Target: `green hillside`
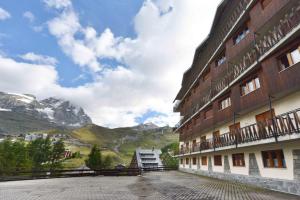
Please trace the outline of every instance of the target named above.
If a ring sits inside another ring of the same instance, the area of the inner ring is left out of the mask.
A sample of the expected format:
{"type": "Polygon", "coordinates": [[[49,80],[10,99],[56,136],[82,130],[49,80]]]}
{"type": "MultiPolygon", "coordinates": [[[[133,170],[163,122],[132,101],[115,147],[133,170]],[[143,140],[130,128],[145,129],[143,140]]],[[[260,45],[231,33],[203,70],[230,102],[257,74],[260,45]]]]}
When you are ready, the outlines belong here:
{"type": "MultiPolygon", "coordinates": [[[[104,155],[111,154],[114,158],[114,163],[130,164],[129,163],[136,148],[140,147],[143,148],[152,148],[152,147],[160,149],[168,144],[178,141],[178,134],[172,133],[172,129],[170,128],[159,129],[146,131],[139,131],[134,129],[130,127],[126,128],[122,128],[110,129],[94,125],[89,125],[75,130],[74,129],[71,133],[72,138],[78,139],[81,142],[85,144],[96,144],[100,146],[103,150],[104,155]]],[[[76,145],[71,144],[70,147],[72,151],[80,150],[82,154],[87,155],[88,153],[87,147],[76,147],[76,145]]],[[[79,163],[83,165],[83,161],[78,161],[78,158],[75,165],[79,163]]],[[[82,160],[84,160],[84,156],[82,160]]]]}

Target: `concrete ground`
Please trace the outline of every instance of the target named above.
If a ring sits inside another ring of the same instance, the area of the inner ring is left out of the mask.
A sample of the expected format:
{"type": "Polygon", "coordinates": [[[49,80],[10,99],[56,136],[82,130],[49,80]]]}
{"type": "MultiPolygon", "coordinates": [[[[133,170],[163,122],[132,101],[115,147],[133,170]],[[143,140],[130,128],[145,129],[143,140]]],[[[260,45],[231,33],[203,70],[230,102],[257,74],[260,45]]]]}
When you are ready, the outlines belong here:
{"type": "Polygon", "coordinates": [[[66,178],[35,180],[4,182],[0,182],[0,199],[3,200],[128,200],[143,200],[149,199],[157,200],[161,199],[170,200],[184,199],[193,200],[295,200],[299,200],[300,196],[295,196],[243,185],[236,183],[232,183],[198,176],[175,171],[169,172],[156,172],[146,173],[140,177],[92,177],[66,178]]]}

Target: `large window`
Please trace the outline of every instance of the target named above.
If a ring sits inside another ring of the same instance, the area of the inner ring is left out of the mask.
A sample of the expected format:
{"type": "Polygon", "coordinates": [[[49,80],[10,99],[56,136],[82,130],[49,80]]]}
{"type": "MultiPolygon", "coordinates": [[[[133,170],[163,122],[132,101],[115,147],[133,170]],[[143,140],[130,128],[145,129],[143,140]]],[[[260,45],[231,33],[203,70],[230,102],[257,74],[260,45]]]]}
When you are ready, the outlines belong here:
{"type": "Polygon", "coordinates": [[[230,106],[231,106],[231,99],[229,96],[225,98],[219,102],[219,110],[222,110],[230,106]]]}
{"type": "Polygon", "coordinates": [[[282,150],[271,150],[269,151],[262,151],[262,155],[264,167],[269,168],[286,168],[286,165],[284,155],[282,150]]]}
{"type": "Polygon", "coordinates": [[[180,159],[180,163],[182,166],[183,162],[183,159],[180,159]]]}
{"type": "Polygon", "coordinates": [[[271,109],[271,110],[261,113],[255,116],[256,118],[256,122],[262,124],[262,125],[267,126],[268,123],[275,115],[274,109],[271,109]]]}
{"type": "Polygon", "coordinates": [[[241,86],[241,90],[242,96],[245,95],[246,95],[260,88],[261,87],[259,78],[257,77],[255,78],[254,78],[247,82],[241,86]]]}
{"type": "Polygon", "coordinates": [[[205,166],[207,165],[207,156],[202,156],[201,159],[201,164],[205,166]]]}
{"type": "Polygon", "coordinates": [[[239,41],[242,41],[250,31],[248,27],[248,23],[249,23],[248,21],[236,35],[237,36],[233,37],[233,41],[235,45],[239,43],[241,42],[239,41]]]}
{"type": "Polygon", "coordinates": [[[214,158],[214,165],[217,166],[222,166],[222,156],[220,155],[215,155],[214,158]]]}
{"type": "Polygon", "coordinates": [[[192,164],[195,165],[197,164],[197,160],[196,157],[193,157],[192,160],[192,164]]]}
{"type": "Polygon", "coordinates": [[[239,153],[237,154],[232,154],[233,167],[234,166],[245,166],[244,154],[243,153],[239,153]]]}
{"type": "Polygon", "coordinates": [[[300,46],[298,47],[293,49],[289,51],[285,54],[279,58],[279,70],[281,71],[299,62],[300,62],[300,46]]]}

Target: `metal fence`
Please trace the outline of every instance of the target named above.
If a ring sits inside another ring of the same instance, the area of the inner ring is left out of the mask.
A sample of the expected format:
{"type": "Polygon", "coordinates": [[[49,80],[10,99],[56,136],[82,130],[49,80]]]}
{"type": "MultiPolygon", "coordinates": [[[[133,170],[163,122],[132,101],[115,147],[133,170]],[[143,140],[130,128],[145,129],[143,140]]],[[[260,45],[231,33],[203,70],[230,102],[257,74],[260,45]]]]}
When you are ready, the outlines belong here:
{"type": "Polygon", "coordinates": [[[26,180],[37,179],[60,178],[72,177],[95,176],[134,176],[143,175],[141,174],[145,172],[156,171],[164,171],[177,170],[177,168],[159,167],[155,167],[151,168],[135,168],[113,169],[101,169],[97,170],[83,169],[75,169],[59,170],[55,170],[49,171],[51,170],[31,171],[19,171],[11,172],[5,175],[0,175],[0,181],[5,181],[26,180]]]}

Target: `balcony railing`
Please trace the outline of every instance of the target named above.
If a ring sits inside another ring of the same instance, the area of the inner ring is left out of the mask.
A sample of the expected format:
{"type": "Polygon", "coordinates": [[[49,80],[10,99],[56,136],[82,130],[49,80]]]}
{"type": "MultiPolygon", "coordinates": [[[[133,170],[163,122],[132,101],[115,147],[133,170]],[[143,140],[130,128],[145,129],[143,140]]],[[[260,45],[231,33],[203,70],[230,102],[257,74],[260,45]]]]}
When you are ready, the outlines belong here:
{"type": "Polygon", "coordinates": [[[250,143],[256,141],[261,141],[266,139],[273,138],[277,141],[284,136],[296,134],[300,134],[300,108],[290,112],[277,116],[270,120],[265,123],[257,123],[241,128],[235,130],[221,135],[217,137],[211,138],[196,144],[194,149],[193,147],[191,151],[185,151],[185,155],[187,153],[200,151],[220,148],[234,145],[236,147],[241,144],[250,143]]]}
{"type": "Polygon", "coordinates": [[[214,54],[222,44],[224,40],[228,35],[234,26],[238,21],[242,15],[242,14],[250,5],[253,1],[249,0],[239,0],[237,4],[233,6],[233,10],[229,11],[226,12],[231,14],[228,15],[223,17],[222,21],[224,22],[224,25],[218,27],[213,33],[214,35],[212,36],[204,50],[199,57],[199,63],[197,63],[197,67],[191,71],[189,76],[185,80],[186,82],[184,90],[185,90],[189,89],[187,87],[191,86],[193,81],[197,78],[197,76],[204,67],[207,64],[214,54]],[[198,66],[202,66],[202,68],[198,68],[198,66]]]}
{"type": "Polygon", "coordinates": [[[210,87],[207,87],[207,91],[200,94],[202,94],[198,99],[198,101],[194,101],[190,109],[186,114],[181,124],[182,125],[187,122],[189,118],[210,101],[219,94],[226,88],[233,84],[237,79],[240,76],[251,67],[252,67],[260,61],[277,45],[300,24],[300,1],[296,0],[291,0],[288,4],[281,9],[276,15],[259,29],[255,34],[256,36],[254,42],[238,55],[232,59],[228,60],[228,68],[225,72],[220,74],[215,78],[210,87]]]}

